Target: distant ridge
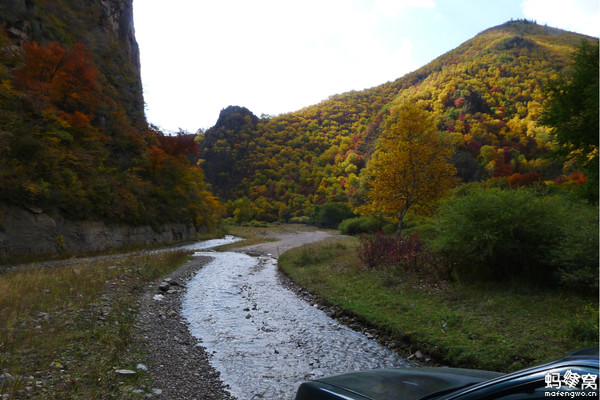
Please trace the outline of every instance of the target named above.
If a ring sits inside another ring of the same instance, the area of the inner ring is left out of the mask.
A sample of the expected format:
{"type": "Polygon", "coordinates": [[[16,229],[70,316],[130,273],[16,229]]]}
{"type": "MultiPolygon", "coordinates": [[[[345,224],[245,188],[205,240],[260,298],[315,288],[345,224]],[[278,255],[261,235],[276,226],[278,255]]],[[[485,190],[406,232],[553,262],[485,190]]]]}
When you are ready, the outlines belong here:
{"type": "Polygon", "coordinates": [[[360,202],[360,172],[373,150],[389,108],[404,101],[415,102],[430,111],[440,131],[455,136],[461,145],[454,160],[463,181],[508,177],[515,173],[536,172],[544,179],[553,179],[562,173],[562,166],[540,157],[553,147],[552,138],[547,129],[536,124],[545,96],[542,89],[545,83],[568,66],[572,52],[583,40],[593,41],[591,37],[536,24],[530,21],[510,21],[486,30],[422,67],[395,80],[363,91],[353,91],[332,96],[321,103],[290,113],[258,121],[254,129],[245,124],[225,130],[217,126],[206,131],[200,141],[203,168],[216,193],[227,201],[229,214],[244,219],[278,220],[309,215],[314,205],[332,201],[345,202],[360,202]]]}

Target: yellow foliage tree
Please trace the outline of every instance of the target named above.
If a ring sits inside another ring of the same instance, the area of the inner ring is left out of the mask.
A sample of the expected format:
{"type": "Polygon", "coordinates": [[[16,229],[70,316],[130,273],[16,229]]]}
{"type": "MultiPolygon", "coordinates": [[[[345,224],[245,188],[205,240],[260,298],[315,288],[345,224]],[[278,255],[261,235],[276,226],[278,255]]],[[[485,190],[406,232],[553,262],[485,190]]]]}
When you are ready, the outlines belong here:
{"type": "Polygon", "coordinates": [[[455,177],[456,169],[449,161],[455,150],[455,145],[450,138],[442,136],[436,129],[434,123],[426,111],[414,104],[405,103],[393,109],[386,120],[383,134],[379,141],[377,150],[365,169],[367,179],[366,204],[356,209],[359,213],[367,215],[382,215],[397,221],[398,227],[396,235],[400,236],[404,217],[409,209],[425,213],[435,201],[458,181],[455,177]]]}

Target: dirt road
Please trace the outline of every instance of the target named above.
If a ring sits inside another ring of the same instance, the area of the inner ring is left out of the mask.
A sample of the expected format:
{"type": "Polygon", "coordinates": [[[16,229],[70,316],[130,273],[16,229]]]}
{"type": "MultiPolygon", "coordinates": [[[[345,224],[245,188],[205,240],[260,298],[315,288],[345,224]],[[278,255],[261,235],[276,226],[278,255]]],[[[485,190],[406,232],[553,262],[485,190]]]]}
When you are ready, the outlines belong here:
{"type": "Polygon", "coordinates": [[[267,238],[275,238],[279,240],[272,242],[268,242],[255,245],[237,248],[236,251],[254,255],[268,255],[272,257],[277,258],[285,252],[293,248],[307,244],[321,241],[329,238],[340,237],[343,236],[320,231],[313,231],[311,232],[275,233],[267,235],[267,238]]]}

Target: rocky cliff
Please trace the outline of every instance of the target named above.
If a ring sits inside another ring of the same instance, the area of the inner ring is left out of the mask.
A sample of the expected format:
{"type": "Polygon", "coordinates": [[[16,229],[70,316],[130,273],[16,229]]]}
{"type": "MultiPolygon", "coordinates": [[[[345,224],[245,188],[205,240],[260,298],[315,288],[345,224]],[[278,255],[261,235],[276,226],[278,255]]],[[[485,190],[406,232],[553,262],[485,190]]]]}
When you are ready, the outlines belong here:
{"type": "Polygon", "coordinates": [[[11,43],[12,50],[18,53],[24,41],[35,41],[41,44],[55,42],[65,45],[80,42],[90,49],[99,68],[110,84],[117,89],[121,98],[126,105],[128,116],[138,120],[144,120],[144,104],[140,72],[139,49],[135,37],[132,0],[92,0],[74,2],[67,0],[42,1],[38,0],[1,0],[0,5],[0,24],[11,43]]]}
{"type": "Polygon", "coordinates": [[[196,236],[196,230],[193,224],[165,224],[159,227],[142,226],[110,225],[95,221],[71,221],[60,216],[53,216],[43,213],[41,209],[33,208],[29,209],[13,207],[5,207],[0,213],[0,260],[12,256],[23,256],[64,253],[74,254],[84,252],[93,252],[122,247],[170,243],[193,240],[196,236]]]}
{"type": "Polygon", "coordinates": [[[203,199],[212,197],[204,190],[201,172],[172,152],[167,154],[162,146],[171,142],[160,133],[149,128],[145,118],[140,70],[139,51],[135,36],[132,0],[0,0],[0,259],[10,256],[67,252],[71,253],[95,251],[128,245],[141,245],[194,239],[197,229],[204,229],[206,219],[199,218],[198,205],[203,206],[206,214],[215,214],[203,199]]]}

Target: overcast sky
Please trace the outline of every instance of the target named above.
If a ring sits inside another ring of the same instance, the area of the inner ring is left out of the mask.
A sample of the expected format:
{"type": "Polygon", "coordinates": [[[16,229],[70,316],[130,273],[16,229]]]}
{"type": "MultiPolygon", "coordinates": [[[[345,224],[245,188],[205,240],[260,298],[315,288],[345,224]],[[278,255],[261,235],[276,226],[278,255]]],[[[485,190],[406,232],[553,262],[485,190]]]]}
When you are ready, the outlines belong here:
{"type": "Polygon", "coordinates": [[[598,37],[600,33],[599,0],[246,0],[133,0],[136,35],[140,47],[146,114],[149,121],[167,131],[185,130],[191,133],[214,126],[221,109],[231,105],[245,106],[258,116],[264,114],[275,115],[296,110],[319,102],[335,94],[372,87],[398,78],[422,66],[486,29],[513,19],[527,19],[551,26],[598,37]]]}

